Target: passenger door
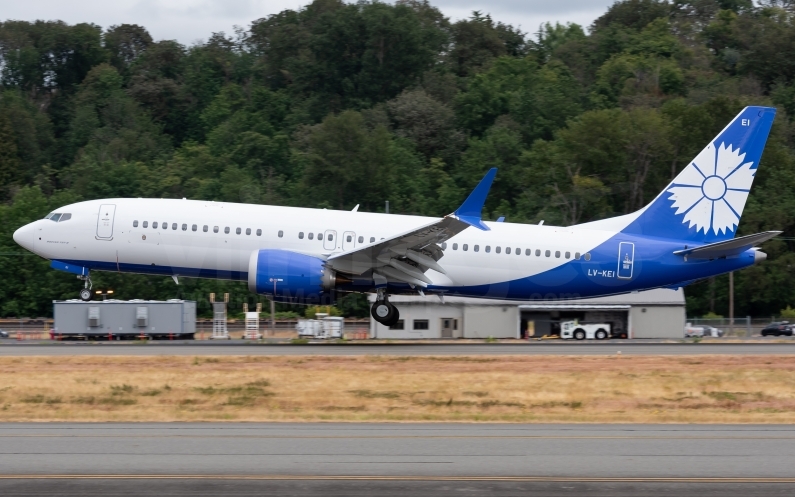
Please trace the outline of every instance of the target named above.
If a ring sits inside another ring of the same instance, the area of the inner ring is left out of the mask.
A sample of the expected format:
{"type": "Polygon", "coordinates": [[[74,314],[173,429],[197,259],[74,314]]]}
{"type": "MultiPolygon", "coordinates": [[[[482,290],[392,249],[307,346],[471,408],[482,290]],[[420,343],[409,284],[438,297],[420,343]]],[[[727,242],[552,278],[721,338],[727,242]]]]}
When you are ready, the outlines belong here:
{"type": "Polygon", "coordinates": [[[634,243],[628,242],[619,242],[619,255],[617,277],[621,279],[631,279],[633,274],[634,258],[634,243]]]}
{"type": "Polygon", "coordinates": [[[324,249],[328,251],[333,251],[336,249],[337,243],[336,235],[336,231],[332,230],[326,230],[324,238],[324,249]]]}
{"type": "Polygon", "coordinates": [[[113,229],[115,214],[115,204],[102,204],[99,209],[96,236],[97,239],[106,240],[111,240],[113,237],[113,229]]]}
{"type": "Polygon", "coordinates": [[[356,240],[356,233],[349,231],[348,232],[344,232],[343,236],[342,245],[342,250],[345,251],[351,250],[355,248],[356,240]]]}

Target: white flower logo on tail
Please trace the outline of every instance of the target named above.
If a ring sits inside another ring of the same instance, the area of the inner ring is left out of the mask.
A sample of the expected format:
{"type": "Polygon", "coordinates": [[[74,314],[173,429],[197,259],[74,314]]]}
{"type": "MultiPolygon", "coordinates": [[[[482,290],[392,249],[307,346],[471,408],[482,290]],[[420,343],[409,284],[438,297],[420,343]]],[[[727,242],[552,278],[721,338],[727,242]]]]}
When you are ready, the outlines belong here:
{"type": "Polygon", "coordinates": [[[750,190],[755,172],[751,167],[753,162],[742,163],[746,154],[723,144],[716,149],[711,143],[676,177],[671,187],[667,191],[672,194],[668,200],[674,200],[672,207],[676,209],[676,214],[685,214],[682,223],[688,222],[690,227],[696,226],[697,231],[707,232],[711,228],[716,235],[724,232],[733,231],[738,223],[750,190]]]}

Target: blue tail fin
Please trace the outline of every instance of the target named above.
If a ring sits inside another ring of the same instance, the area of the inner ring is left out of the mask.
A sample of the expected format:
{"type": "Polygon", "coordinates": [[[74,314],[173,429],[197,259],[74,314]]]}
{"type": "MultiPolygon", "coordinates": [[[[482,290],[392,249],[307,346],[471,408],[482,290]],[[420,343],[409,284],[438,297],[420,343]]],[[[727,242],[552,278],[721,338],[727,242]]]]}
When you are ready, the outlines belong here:
{"type": "Polygon", "coordinates": [[[628,233],[709,243],[733,238],[749,194],[756,171],[776,113],[774,108],[753,106],[747,107],[736,116],[651,203],[636,213],[627,216],[631,221],[621,232],[628,233]]]}

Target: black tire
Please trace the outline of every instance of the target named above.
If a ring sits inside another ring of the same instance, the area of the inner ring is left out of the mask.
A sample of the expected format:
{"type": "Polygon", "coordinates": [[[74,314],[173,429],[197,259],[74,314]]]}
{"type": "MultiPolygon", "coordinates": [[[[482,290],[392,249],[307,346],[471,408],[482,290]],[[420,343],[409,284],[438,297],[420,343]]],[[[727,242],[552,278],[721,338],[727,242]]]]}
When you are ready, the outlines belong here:
{"type": "Polygon", "coordinates": [[[586,338],[586,334],[584,330],[582,329],[575,329],[573,333],[573,337],[577,340],[583,340],[586,338]]]}
{"type": "Polygon", "coordinates": [[[598,340],[604,340],[608,338],[608,334],[606,330],[602,329],[598,329],[595,334],[595,338],[598,340]]]}
{"type": "Polygon", "coordinates": [[[81,290],[79,295],[80,295],[81,300],[86,301],[90,301],[92,297],[92,294],[90,290],[86,288],[85,288],[81,290]]]}
{"type": "Polygon", "coordinates": [[[400,314],[398,309],[394,305],[390,304],[393,310],[393,313],[391,317],[388,322],[382,323],[386,326],[390,327],[396,324],[400,317],[400,314]]]}
{"type": "Polygon", "coordinates": [[[386,323],[390,323],[397,311],[396,307],[387,301],[376,301],[371,308],[371,314],[374,319],[383,325],[390,326],[386,323]]]}

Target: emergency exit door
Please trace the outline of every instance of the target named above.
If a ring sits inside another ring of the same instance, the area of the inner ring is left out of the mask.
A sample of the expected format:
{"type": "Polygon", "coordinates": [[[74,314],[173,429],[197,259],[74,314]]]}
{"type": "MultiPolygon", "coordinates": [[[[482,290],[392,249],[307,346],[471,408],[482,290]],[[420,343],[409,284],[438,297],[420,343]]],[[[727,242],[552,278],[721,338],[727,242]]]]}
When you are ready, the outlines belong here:
{"type": "Polygon", "coordinates": [[[113,229],[115,214],[115,204],[102,204],[99,209],[96,236],[97,239],[109,240],[113,238],[113,229]]]}
{"type": "Polygon", "coordinates": [[[634,243],[628,242],[619,242],[619,259],[618,264],[617,277],[621,279],[631,279],[633,274],[634,258],[634,243]]]}

